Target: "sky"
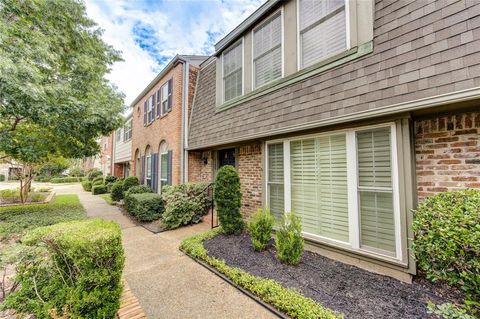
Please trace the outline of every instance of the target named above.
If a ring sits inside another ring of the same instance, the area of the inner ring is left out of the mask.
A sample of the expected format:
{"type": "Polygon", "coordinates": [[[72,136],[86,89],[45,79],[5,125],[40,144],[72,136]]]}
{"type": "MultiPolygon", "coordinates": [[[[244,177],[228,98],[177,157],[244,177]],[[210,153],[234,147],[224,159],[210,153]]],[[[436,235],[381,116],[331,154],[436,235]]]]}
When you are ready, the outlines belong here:
{"type": "Polygon", "coordinates": [[[125,102],[128,106],[172,58],[177,54],[209,55],[213,53],[215,43],[232,30],[262,4],[264,0],[113,0],[86,0],[87,14],[92,19],[104,30],[103,39],[122,53],[123,62],[116,62],[107,78],[125,94],[125,102]]]}

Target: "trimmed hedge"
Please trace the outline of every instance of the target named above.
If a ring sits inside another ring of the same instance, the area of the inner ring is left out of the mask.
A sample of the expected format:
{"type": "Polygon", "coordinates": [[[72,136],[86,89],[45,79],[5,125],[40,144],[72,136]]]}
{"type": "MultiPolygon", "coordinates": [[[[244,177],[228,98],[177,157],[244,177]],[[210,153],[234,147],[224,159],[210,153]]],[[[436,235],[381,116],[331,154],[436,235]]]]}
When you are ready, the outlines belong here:
{"type": "Polygon", "coordinates": [[[162,199],[160,195],[155,193],[143,193],[141,194],[131,194],[126,197],[129,199],[129,208],[128,212],[132,215],[138,220],[143,222],[147,222],[159,219],[161,217],[163,210],[163,203],[162,199]]]}
{"type": "Polygon", "coordinates": [[[52,183],[70,183],[79,182],[82,180],[78,177],[58,177],[54,178],[51,178],[50,181],[52,183]]]}
{"type": "MultiPolygon", "coordinates": [[[[138,177],[134,176],[130,176],[130,177],[125,178],[123,185],[123,191],[124,193],[127,192],[130,188],[134,186],[138,186],[140,184],[139,181],[138,177]]],[[[125,194],[124,195],[125,197],[125,194]]]]}
{"type": "Polygon", "coordinates": [[[222,228],[216,228],[205,233],[196,235],[186,239],[181,244],[180,249],[187,254],[210,265],[223,274],[238,285],[246,289],[288,316],[295,319],[309,319],[313,318],[320,319],[335,319],[342,318],[342,315],[335,312],[323,306],[312,299],[305,297],[294,289],[286,288],[276,281],[255,276],[248,273],[240,269],[229,266],[222,260],[209,256],[203,245],[204,241],[214,237],[222,232],[222,228]]]}
{"type": "Polygon", "coordinates": [[[117,202],[123,199],[123,182],[122,180],[118,180],[112,184],[111,191],[111,200],[115,202],[117,202]]]}
{"type": "Polygon", "coordinates": [[[425,199],[414,211],[414,218],[413,225],[414,235],[413,247],[418,266],[431,281],[441,280],[458,287],[465,292],[467,300],[480,300],[480,191],[471,189],[441,193],[425,199]]]}
{"type": "Polygon", "coordinates": [[[106,184],[111,183],[115,183],[113,182],[117,181],[117,177],[112,175],[109,175],[105,176],[105,182],[106,184]]]}
{"type": "Polygon", "coordinates": [[[219,169],[215,180],[214,195],[215,205],[218,215],[220,223],[223,229],[226,234],[237,234],[241,233],[244,227],[244,223],[240,212],[242,195],[240,189],[240,179],[238,173],[234,167],[227,164],[219,169]]]}
{"type": "Polygon", "coordinates": [[[203,183],[191,184],[181,184],[173,186],[164,186],[162,190],[162,197],[165,207],[162,217],[162,223],[169,229],[174,229],[182,226],[200,222],[202,217],[208,212],[208,207],[212,204],[206,190],[207,184],[203,183]]]}
{"type": "Polygon", "coordinates": [[[93,169],[89,172],[88,172],[87,176],[88,180],[92,181],[96,178],[103,175],[102,172],[96,169],[93,169]]]}
{"type": "Polygon", "coordinates": [[[149,193],[153,193],[153,191],[150,187],[143,185],[136,185],[138,186],[134,186],[127,190],[124,194],[124,205],[127,211],[131,212],[133,208],[133,206],[131,206],[132,202],[132,201],[129,197],[130,195],[137,194],[149,193]]]}
{"type": "Polygon", "coordinates": [[[97,176],[99,177],[95,177],[92,181],[92,183],[95,183],[93,184],[100,182],[103,184],[104,182],[104,177],[102,176],[97,176]]]}
{"type": "Polygon", "coordinates": [[[95,195],[102,194],[106,194],[108,191],[107,186],[105,185],[93,185],[92,188],[92,194],[95,195]]]}
{"type": "Polygon", "coordinates": [[[5,181],[6,177],[5,179],[5,175],[1,174],[0,175],[0,182],[1,182],[5,181]]]}
{"type": "Polygon", "coordinates": [[[33,179],[34,181],[39,182],[51,182],[49,181],[53,178],[50,176],[35,176],[33,179]]]}
{"type": "Polygon", "coordinates": [[[120,305],[120,297],[123,289],[121,280],[124,263],[124,255],[121,239],[121,233],[119,225],[115,222],[98,219],[92,219],[84,221],[68,222],[40,228],[31,231],[21,240],[25,246],[18,270],[18,274],[16,278],[20,283],[20,289],[9,295],[5,301],[5,307],[15,309],[20,312],[33,313],[39,318],[47,318],[64,316],[66,318],[115,318],[120,305]]]}
{"type": "Polygon", "coordinates": [[[92,186],[93,186],[91,181],[90,181],[87,180],[82,182],[82,186],[84,190],[90,192],[92,190],[92,186]]]}

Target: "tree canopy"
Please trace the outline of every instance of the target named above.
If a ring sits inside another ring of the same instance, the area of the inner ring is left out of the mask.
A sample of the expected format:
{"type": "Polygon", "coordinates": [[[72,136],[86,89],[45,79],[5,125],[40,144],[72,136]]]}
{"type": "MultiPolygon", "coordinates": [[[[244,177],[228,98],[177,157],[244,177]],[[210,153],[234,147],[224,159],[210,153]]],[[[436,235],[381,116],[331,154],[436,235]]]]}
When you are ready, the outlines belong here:
{"type": "Polygon", "coordinates": [[[84,3],[77,0],[0,0],[0,157],[4,156],[19,161],[30,163],[40,163],[52,156],[63,156],[67,158],[77,158],[94,155],[98,152],[97,138],[102,135],[107,135],[122,124],[121,112],[124,108],[123,96],[105,77],[113,63],[121,60],[120,53],[101,40],[102,32],[87,15],[84,3]]]}

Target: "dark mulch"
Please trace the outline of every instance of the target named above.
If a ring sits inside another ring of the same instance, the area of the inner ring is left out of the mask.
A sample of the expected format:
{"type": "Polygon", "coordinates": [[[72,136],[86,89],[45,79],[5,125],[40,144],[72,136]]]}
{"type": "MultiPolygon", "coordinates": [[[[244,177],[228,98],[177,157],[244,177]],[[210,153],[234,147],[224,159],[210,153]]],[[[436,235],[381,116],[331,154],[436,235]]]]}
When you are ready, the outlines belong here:
{"type": "Polygon", "coordinates": [[[308,251],[304,251],[301,263],[297,266],[288,266],[281,263],[276,259],[274,247],[265,252],[254,252],[248,234],[244,234],[237,236],[229,236],[221,235],[206,241],[204,245],[210,255],[219,259],[223,259],[228,265],[237,267],[257,276],[274,279],[287,287],[296,289],[306,296],[315,300],[326,307],[342,313],[348,318],[400,318],[404,319],[417,318],[432,318],[427,313],[426,304],[427,300],[431,300],[435,303],[449,302],[445,296],[451,292],[425,281],[416,281],[412,284],[404,283],[392,278],[372,273],[353,266],[347,265],[308,251]]]}

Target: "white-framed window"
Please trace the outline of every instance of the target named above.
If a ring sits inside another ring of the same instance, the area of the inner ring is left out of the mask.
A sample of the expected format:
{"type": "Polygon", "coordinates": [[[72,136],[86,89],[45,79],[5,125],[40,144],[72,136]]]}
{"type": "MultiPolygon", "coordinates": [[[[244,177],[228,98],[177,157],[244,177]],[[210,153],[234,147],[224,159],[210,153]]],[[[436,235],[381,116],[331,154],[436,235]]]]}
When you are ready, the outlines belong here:
{"type": "Polygon", "coordinates": [[[336,53],[338,53],[347,49],[347,40],[348,36],[347,23],[347,11],[346,0],[297,0],[298,14],[298,26],[299,34],[298,38],[299,54],[299,68],[301,69],[310,66],[336,53]]]}
{"type": "Polygon", "coordinates": [[[151,150],[149,147],[146,151],[145,162],[145,184],[150,187],[152,187],[152,157],[151,150]]]}
{"type": "Polygon", "coordinates": [[[153,122],[154,118],[154,95],[152,95],[148,98],[147,102],[147,106],[148,122],[149,123],[153,122]]]}
{"type": "Polygon", "coordinates": [[[131,119],[127,121],[124,126],[124,141],[126,142],[130,140],[131,140],[132,136],[132,119],[131,119]]]}
{"type": "Polygon", "coordinates": [[[252,31],[252,53],[253,59],[252,63],[253,69],[253,84],[254,88],[257,88],[281,77],[282,77],[282,40],[282,11],[280,10],[268,18],[252,31]]]}
{"type": "Polygon", "coordinates": [[[239,96],[243,94],[243,39],[235,44],[227,50],[222,54],[222,63],[223,67],[222,71],[223,75],[223,101],[226,102],[239,96]]]}
{"type": "Polygon", "coordinates": [[[168,80],[161,88],[161,103],[162,115],[166,114],[169,110],[169,90],[168,86],[170,82],[168,80]]]}
{"type": "Polygon", "coordinates": [[[395,128],[394,122],[386,124],[292,138],[267,142],[266,153],[266,175],[267,203],[275,217],[286,211],[293,211],[301,217],[304,236],[310,239],[331,244],[387,259],[402,261],[402,251],[398,186],[398,171],[395,128]]]}
{"type": "Polygon", "coordinates": [[[159,164],[160,170],[160,175],[159,173],[160,179],[160,190],[159,188],[160,193],[161,193],[163,186],[168,185],[169,164],[168,155],[168,147],[166,143],[167,142],[162,142],[160,146],[160,166],[159,164]]]}
{"type": "Polygon", "coordinates": [[[121,138],[122,132],[121,128],[120,128],[116,130],[116,142],[120,142],[121,138]]]}

